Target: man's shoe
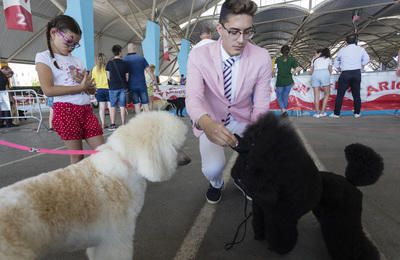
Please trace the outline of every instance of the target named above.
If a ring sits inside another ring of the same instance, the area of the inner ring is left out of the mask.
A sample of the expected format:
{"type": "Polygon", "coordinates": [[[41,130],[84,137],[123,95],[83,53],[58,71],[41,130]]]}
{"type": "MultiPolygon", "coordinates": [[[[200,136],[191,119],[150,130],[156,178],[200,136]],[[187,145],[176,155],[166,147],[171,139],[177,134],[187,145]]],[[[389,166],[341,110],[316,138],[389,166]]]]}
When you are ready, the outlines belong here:
{"type": "Polygon", "coordinates": [[[289,116],[287,112],[286,111],[282,113],[281,116],[283,118],[287,118],[289,116]]]}
{"type": "Polygon", "coordinates": [[[206,198],[208,203],[213,204],[217,204],[221,200],[222,194],[222,190],[223,186],[220,187],[222,188],[214,188],[210,183],[209,188],[206,194],[206,198]]]}
{"type": "Polygon", "coordinates": [[[110,131],[114,131],[118,128],[117,127],[115,124],[111,124],[109,128],[107,129],[110,131]]]}
{"type": "Polygon", "coordinates": [[[248,194],[248,192],[246,192],[243,184],[239,178],[234,179],[234,185],[242,192],[245,197],[246,195],[247,200],[252,201],[252,199],[248,194]]]}
{"type": "Polygon", "coordinates": [[[362,116],[359,114],[354,114],[354,118],[358,118],[362,116]]]}
{"type": "Polygon", "coordinates": [[[312,116],[315,118],[320,118],[320,114],[316,113],[312,116]]]}
{"type": "Polygon", "coordinates": [[[331,113],[329,117],[332,118],[340,118],[340,116],[333,113],[332,114],[331,113]]]}
{"type": "Polygon", "coordinates": [[[320,112],[319,117],[326,117],[327,115],[327,113],[325,112],[321,113],[320,112]]]}

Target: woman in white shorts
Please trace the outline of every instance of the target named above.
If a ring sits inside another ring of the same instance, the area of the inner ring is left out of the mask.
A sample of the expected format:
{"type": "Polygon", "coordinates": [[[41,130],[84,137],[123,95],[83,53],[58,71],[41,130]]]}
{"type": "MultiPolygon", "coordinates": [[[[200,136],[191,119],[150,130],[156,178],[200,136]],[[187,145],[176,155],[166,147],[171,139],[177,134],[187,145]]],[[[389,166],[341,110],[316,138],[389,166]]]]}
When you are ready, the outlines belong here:
{"type": "Polygon", "coordinates": [[[325,48],[320,51],[320,56],[313,61],[311,69],[312,77],[312,84],[314,95],[315,114],[313,116],[317,118],[327,116],[327,114],[325,111],[329,97],[330,93],[330,78],[332,71],[332,62],[330,56],[330,50],[327,48],[325,48]],[[320,89],[322,88],[324,92],[324,96],[321,109],[320,108],[320,89]]]}

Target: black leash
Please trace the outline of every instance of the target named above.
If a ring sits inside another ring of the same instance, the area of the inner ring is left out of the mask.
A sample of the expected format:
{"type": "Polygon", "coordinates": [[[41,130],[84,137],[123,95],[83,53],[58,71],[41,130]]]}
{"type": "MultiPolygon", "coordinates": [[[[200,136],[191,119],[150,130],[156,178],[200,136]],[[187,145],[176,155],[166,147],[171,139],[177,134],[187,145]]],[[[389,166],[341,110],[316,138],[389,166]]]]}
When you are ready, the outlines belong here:
{"type": "Polygon", "coordinates": [[[233,240],[230,242],[225,244],[224,247],[225,250],[230,250],[234,245],[239,244],[244,241],[245,235],[246,237],[247,223],[248,219],[252,216],[252,212],[250,212],[247,216],[247,209],[248,201],[245,194],[243,195],[245,201],[244,208],[244,215],[245,219],[239,224],[236,230],[233,240]],[[237,238],[241,229],[244,224],[244,231],[242,237],[238,242],[237,239],[237,238]]]}

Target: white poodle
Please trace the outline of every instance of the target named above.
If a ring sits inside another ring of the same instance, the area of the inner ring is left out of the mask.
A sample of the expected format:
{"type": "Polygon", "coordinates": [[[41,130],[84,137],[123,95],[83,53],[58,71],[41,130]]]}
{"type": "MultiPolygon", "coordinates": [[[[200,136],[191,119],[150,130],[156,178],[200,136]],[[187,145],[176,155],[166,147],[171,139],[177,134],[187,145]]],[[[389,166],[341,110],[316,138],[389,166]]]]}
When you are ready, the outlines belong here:
{"type": "Polygon", "coordinates": [[[131,260],[133,256],[133,239],[137,217],[142,209],[146,187],[146,179],[153,182],[168,180],[176,170],[178,153],[184,142],[187,129],[183,122],[166,112],[142,113],[130,120],[128,124],[117,129],[108,139],[106,143],[98,148],[99,152],[73,165],[24,180],[0,190],[0,259],[15,260],[36,259],[51,252],[66,251],[73,251],[87,248],[88,259],[105,260],[131,260]]]}

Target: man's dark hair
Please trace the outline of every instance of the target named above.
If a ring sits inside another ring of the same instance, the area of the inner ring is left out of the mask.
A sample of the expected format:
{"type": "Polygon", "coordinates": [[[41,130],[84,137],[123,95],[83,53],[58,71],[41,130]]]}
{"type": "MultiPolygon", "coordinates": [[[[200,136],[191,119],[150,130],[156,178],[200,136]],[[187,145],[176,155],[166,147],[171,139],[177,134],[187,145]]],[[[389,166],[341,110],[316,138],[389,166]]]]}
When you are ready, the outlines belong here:
{"type": "Polygon", "coordinates": [[[211,30],[210,27],[206,26],[205,26],[203,27],[202,27],[200,31],[200,35],[203,34],[211,34],[211,30]]]}
{"type": "Polygon", "coordinates": [[[348,35],[346,38],[347,45],[348,44],[357,44],[358,38],[359,37],[355,34],[350,34],[352,35],[348,35]]]}
{"type": "Polygon", "coordinates": [[[290,51],[290,47],[287,45],[283,45],[281,48],[281,53],[285,55],[287,55],[290,51]]]}
{"type": "Polygon", "coordinates": [[[246,14],[253,17],[255,14],[257,10],[257,5],[254,1],[250,0],[227,0],[222,4],[221,8],[219,20],[219,23],[223,24],[223,23],[227,22],[229,14],[230,15],[246,14]]]}
{"type": "Polygon", "coordinates": [[[320,53],[322,54],[320,55],[321,57],[330,58],[331,56],[331,54],[329,48],[326,48],[322,49],[320,53]]]}
{"type": "Polygon", "coordinates": [[[115,56],[119,55],[122,51],[122,47],[119,45],[115,45],[112,47],[112,51],[114,55],[115,56]]]}

